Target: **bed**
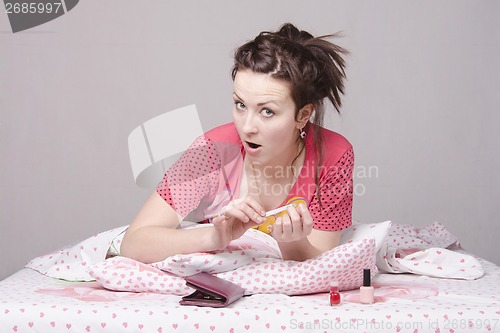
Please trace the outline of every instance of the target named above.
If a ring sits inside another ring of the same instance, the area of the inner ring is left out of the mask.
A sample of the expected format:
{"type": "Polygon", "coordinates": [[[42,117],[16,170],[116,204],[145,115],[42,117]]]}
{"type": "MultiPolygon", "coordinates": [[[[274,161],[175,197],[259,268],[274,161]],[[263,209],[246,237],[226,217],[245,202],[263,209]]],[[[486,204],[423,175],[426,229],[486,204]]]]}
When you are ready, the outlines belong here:
{"type": "Polygon", "coordinates": [[[444,226],[436,223],[421,228],[384,222],[373,224],[356,224],[344,233],[341,244],[336,250],[304,263],[280,263],[272,242],[256,231],[225,252],[178,257],[153,265],[140,264],[115,255],[125,227],[117,228],[89,238],[77,244],[34,259],[26,267],[0,282],[0,332],[260,332],[475,332],[500,332],[500,267],[466,252],[444,226]],[[201,270],[244,285],[247,293],[244,297],[224,308],[185,306],[179,304],[180,298],[191,290],[183,282],[183,277],[201,270]],[[372,283],[375,288],[375,304],[359,304],[359,267],[372,267],[372,283]],[[328,283],[331,278],[339,279],[341,286],[341,305],[329,306],[328,283]],[[313,282],[304,289],[298,281],[306,278],[313,282]],[[355,249],[360,261],[348,262],[355,249]],[[344,265],[328,267],[336,257],[344,265]],[[248,259],[235,266],[235,257],[248,259]],[[260,279],[267,275],[266,286],[260,279]],[[282,281],[289,273],[290,281],[282,281]]]}

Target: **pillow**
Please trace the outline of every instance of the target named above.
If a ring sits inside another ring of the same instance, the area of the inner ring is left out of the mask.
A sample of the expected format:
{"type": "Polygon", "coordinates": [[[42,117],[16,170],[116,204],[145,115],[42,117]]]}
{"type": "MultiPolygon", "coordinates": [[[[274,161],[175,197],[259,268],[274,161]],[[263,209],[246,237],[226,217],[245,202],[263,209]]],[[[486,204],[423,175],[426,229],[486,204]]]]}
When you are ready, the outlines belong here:
{"type": "Polygon", "coordinates": [[[92,277],[87,272],[87,268],[94,264],[101,262],[105,259],[109,249],[114,240],[118,237],[122,237],[128,226],[124,226],[108,230],[86,239],[79,243],[48,254],[35,258],[28,263],[25,267],[33,269],[47,276],[68,281],[93,281],[92,277]]]}
{"type": "Polygon", "coordinates": [[[93,265],[87,270],[88,274],[94,278],[104,288],[116,291],[145,292],[180,295],[185,295],[193,291],[186,286],[183,278],[169,274],[153,267],[151,265],[142,263],[129,258],[117,256],[93,265]]]}
{"type": "Polygon", "coordinates": [[[201,272],[205,272],[213,274],[234,270],[240,267],[260,260],[271,259],[282,259],[278,244],[274,238],[269,235],[255,229],[248,229],[242,237],[232,241],[225,250],[200,253],[174,255],[162,261],[152,264],[153,267],[170,273],[179,276],[189,276],[201,272]]]}
{"type": "Polygon", "coordinates": [[[408,252],[393,248],[389,248],[385,254],[384,259],[379,258],[378,262],[380,269],[392,273],[410,273],[440,278],[447,278],[471,280],[478,279],[484,275],[485,271],[480,262],[472,256],[442,248],[430,248],[419,251],[414,250],[408,252]]]}
{"type": "Polygon", "coordinates": [[[355,221],[353,221],[352,225],[348,228],[343,230],[340,241],[340,244],[345,244],[351,242],[373,237],[375,240],[375,254],[379,251],[387,235],[392,223],[391,221],[387,221],[378,223],[365,224],[355,221]]]}
{"type": "MultiPolygon", "coordinates": [[[[261,293],[280,293],[290,295],[297,295],[329,291],[330,280],[338,280],[340,290],[348,290],[358,288],[362,285],[363,275],[363,268],[369,268],[374,275],[377,271],[375,264],[375,238],[365,239],[357,241],[351,241],[304,262],[284,261],[280,258],[261,256],[236,268],[213,274],[219,277],[232,282],[244,288],[246,295],[261,293]]],[[[193,291],[186,286],[182,277],[172,274],[168,269],[178,270],[177,262],[167,260],[163,263],[158,263],[151,265],[145,264],[123,257],[114,257],[94,265],[89,268],[88,272],[99,284],[108,289],[120,291],[151,292],[180,295],[184,295],[193,291]]],[[[204,253],[200,261],[198,253],[183,256],[183,265],[190,271],[206,271],[205,262],[208,254],[204,253]]],[[[240,251],[226,251],[222,257],[220,253],[212,253],[213,258],[209,259],[209,268],[215,262],[223,261],[222,265],[230,268],[232,263],[243,256],[240,251]]]]}
{"type": "Polygon", "coordinates": [[[356,289],[362,285],[363,279],[363,268],[371,269],[372,276],[378,272],[375,263],[375,240],[371,238],[340,245],[314,258],[301,262],[272,259],[253,263],[249,265],[243,266],[238,269],[219,274],[217,276],[239,285],[246,290],[246,295],[260,293],[281,293],[289,295],[298,295],[325,292],[329,291],[330,281],[337,280],[340,291],[356,289]]]}

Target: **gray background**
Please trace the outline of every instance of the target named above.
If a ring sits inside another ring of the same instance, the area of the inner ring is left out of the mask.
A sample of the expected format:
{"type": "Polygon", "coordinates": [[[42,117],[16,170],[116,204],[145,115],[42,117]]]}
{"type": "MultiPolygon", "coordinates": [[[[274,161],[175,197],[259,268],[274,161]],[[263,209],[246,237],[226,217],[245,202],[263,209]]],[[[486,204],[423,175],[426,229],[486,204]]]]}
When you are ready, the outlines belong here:
{"type": "MultiPolygon", "coordinates": [[[[0,280],[20,269],[32,258],[86,238],[101,231],[130,223],[150,191],[134,185],[128,154],[127,136],[136,126],[157,115],[190,104],[196,104],[205,130],[230,120],[232,83],[229,76],[234,48],[263,30],[274,30],[287,20],[316,35],[342,31],[344,36],[336,41],[351,51],[348,61],[348,79],[342,117],[331,115],[326,120],[327,126],[345,135],[354,144],[356,157],[356,190],[354,218],[365,223],[391,220],[396,223],[423,225],[438,221],[459,237],[464,248],[500,265],[497,242],[499,233],[500,164],[499,143],[500,2],[496,1],[204,1],[174,1],[86,0],[58,19],[22,33],[12,34],[5,12],[0,16],[0,280]]],[[[178,126],[171,126],[173,131],[183,130],[178,126]]]]}

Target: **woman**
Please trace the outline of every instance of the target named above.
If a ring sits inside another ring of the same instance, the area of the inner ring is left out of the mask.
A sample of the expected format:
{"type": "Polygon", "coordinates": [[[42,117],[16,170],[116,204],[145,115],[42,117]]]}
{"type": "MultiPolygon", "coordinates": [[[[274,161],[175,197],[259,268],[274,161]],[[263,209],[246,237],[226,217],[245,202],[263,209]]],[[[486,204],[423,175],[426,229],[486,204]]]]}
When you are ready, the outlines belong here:
{"type": "Polygon", "coordinates": [[[328,36],[316,37],[287,23],[275,32],[262,32],[256,38],[237,49],[232,75],[234,86],[233,122],[213,129],[197,140],[167,172],[163,180],[146,202],[126,232],[121,247],[121,255],[148,263],[162,260],[171,255],[224,249],[233,240],[243,235],[247,229],[262,225],[266,211],[282,206],[293,197],[303,197],[308,204],[287,208],[286,214],[276,219],[269,232],[278,243],[284,259],[302,261],[318,255],[338,245],[342,229],[351,225],[353,152],[350,143],[340,135],[321,127],[324,113],[323,102],[327,98],[338,112],[341,105],[340,96],[343,92],[344,62],[342,55],[347,51],[325,40],[328,36]],[[210,218],[212,225],[206,228],[177,229],[182,220],[202,220],[210,218]]]}

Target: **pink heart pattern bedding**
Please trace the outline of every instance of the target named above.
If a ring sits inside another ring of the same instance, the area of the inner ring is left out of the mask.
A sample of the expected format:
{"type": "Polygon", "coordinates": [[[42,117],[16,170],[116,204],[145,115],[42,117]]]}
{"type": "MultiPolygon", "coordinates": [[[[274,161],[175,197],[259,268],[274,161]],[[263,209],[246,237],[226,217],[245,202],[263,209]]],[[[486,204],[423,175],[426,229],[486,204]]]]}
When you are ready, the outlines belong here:
{"type": "Polygon", "coordinates": [[[126,226],[106,231],[67,248],[34,259],[26,266],[48,276],[71,281],[96,281],[105,288],[118,291],[149,292],[182,295],[192,291],[185,286],[183,277],[203,271],[211,273],[242,286],[247,294],[266,293],[280,293],[290,295],[307,294],[328,291],[330,280],[338,280],[340,289],[347,290],[358,288],[362,283],[362,268],[370,268],[374,275],[378,270],[394,273],[411,273],[439,277],[448,277],[462,279],[475,279],[485,274],[481,264],[473,257],[459,251],[451,251],[453,245],[459,249],[457,239],[438,223],[420,228],[409,225],[401,225],[385,222],[372,224],[356,224],[346,232],[341,245],[305,262],[283,261],[276,241],[268,235],[252,229],[239,239],[231,243],[227,249],[215,252],[173,256],[163,261],[148,265],[118,256],[106,259],[112,252],[119,254],[120,235],[126,230],[126,226]]]}
{"type": "MultiPolygon", "coordinates": [[[[269,256],[252,257],[247,250],[235,250],[222,256],[218,253],[212,254],[211,262],[215,261],[219,267],[217,272],[212,271],[216,276],[239,285],[245,289],[245,294],[278,293],[292,295],[308,294],[328,291],[331,280],[338,280],[340,290],[349,290],[361,287],[363,277],[362,274],[363,268],[369,268],[376,274],[375,259],[375,239],[366,239],[339,246],[316,257],[303,262],[287,261],[269,256]],[[240,265],[238,259],[250,256],[250,262],[240,265]]],[[[179,261],[168,259],[162,262],[148,265],[124,257],[113,257],[90,267],[89,272],[92,277],[105,288],[118,291],[149,292],[182,295],[189,293],[191,289],[184,286],[182,275],[175,275],[180,273],[179,266],[188,268],[188,273],[206,271],[207,258],[208,254],[176,256],[183,259],[179,261]]]]}

